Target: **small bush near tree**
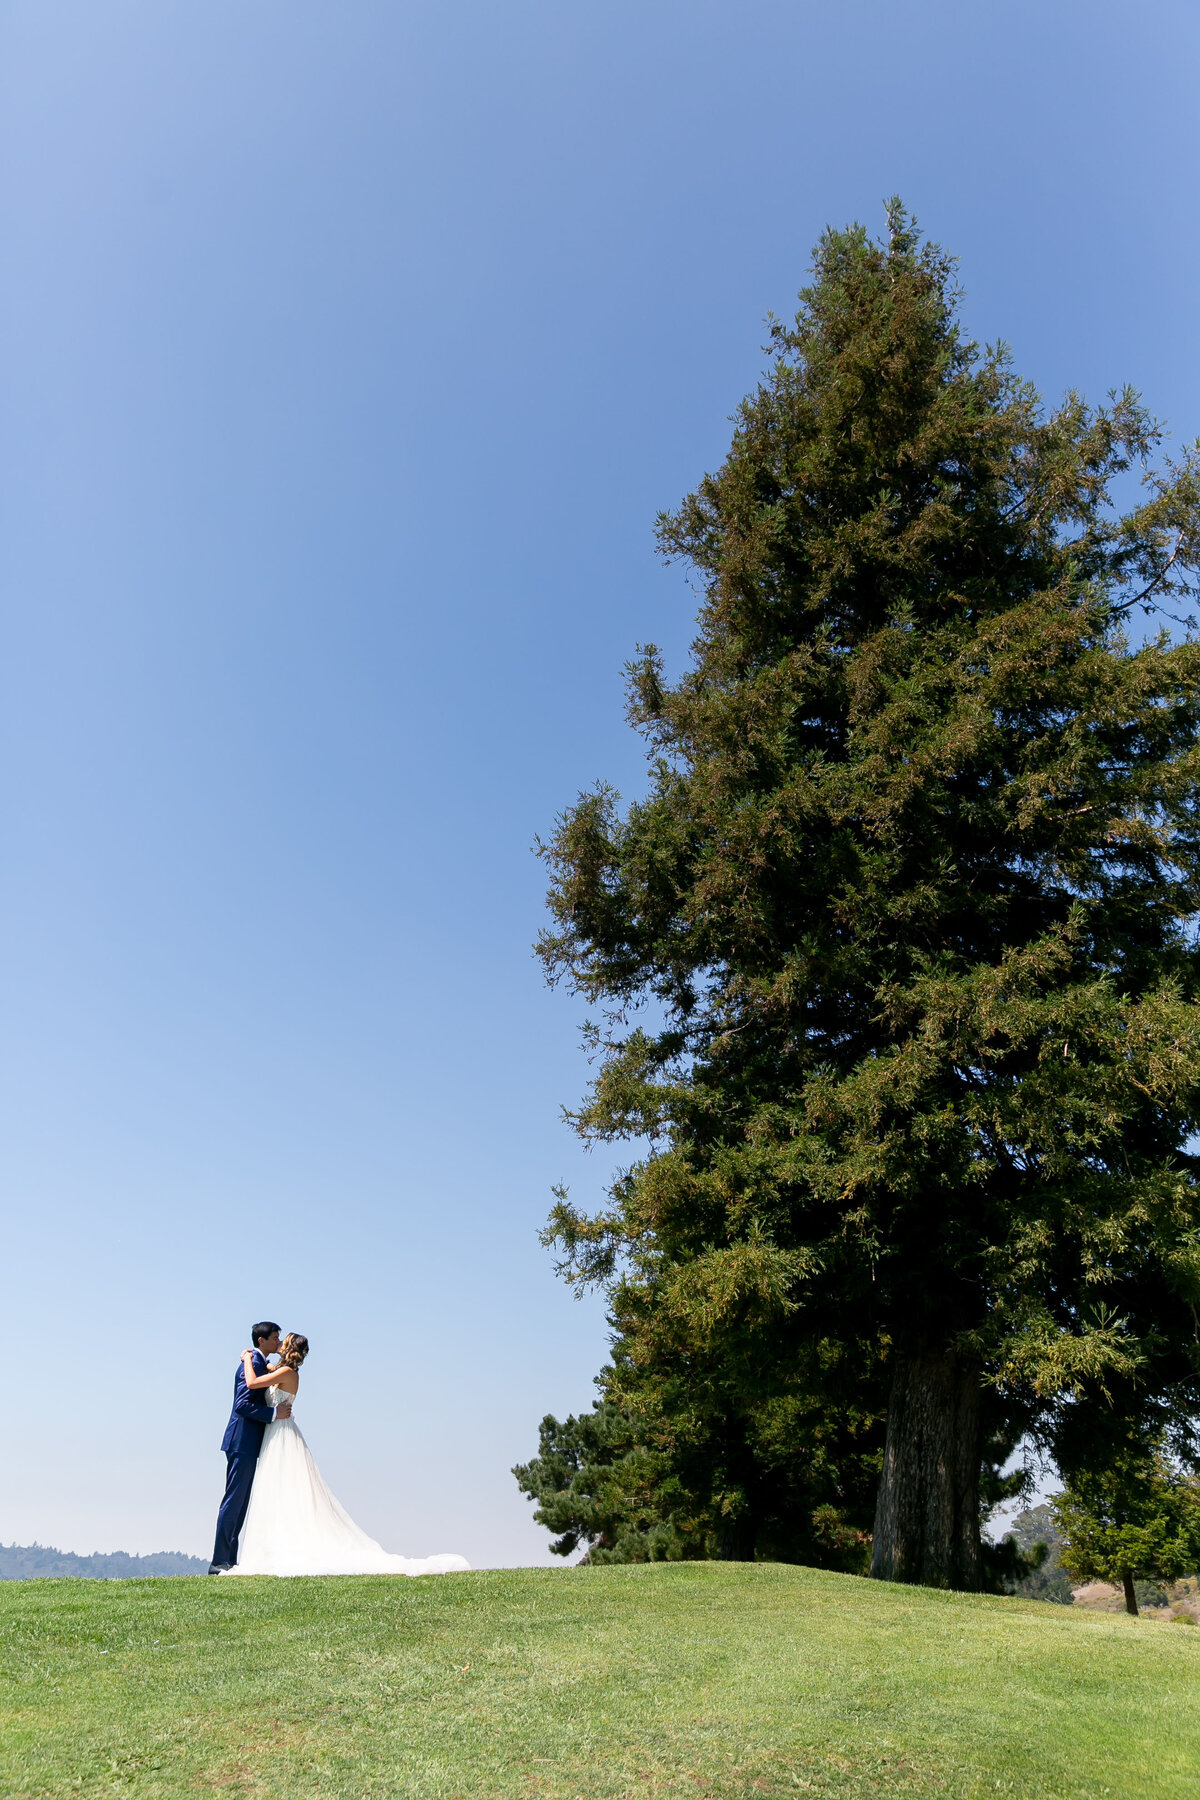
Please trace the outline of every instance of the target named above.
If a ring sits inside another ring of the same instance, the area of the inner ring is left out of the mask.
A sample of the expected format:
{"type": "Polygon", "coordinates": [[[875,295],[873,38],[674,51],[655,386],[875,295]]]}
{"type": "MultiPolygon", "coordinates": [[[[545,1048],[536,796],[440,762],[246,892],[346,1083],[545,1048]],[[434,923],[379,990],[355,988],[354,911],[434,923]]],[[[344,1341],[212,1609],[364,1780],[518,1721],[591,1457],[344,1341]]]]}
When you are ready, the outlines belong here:
{"type": "Polygon", "coordinates": [[[1200,1560],[1200,1478],[1173,1465],[1160,1444],[1120,1446],[1104,1468],[1080,1471],[1053,1503],[1054,1520],[1062,1536],[1061,1560],[1068,1573],[1080,1581],[1102,1580],[1122,1587],[1127,1611],[1135,1616],[1139,1610],[1138,1582],[1172,1583],[1194,1570],[1200,1560]]]}
{"type": "Polygon", "coordinates": [[[535,1503],[535,1520],[557,1535],[550,1549],[565,1558],[582,1549],[589,1564],[694,1560],[726,1556],[802,1563],[864,1574],[870,1554],[869,1513],[877,1464],[871,1426],[848,1405],[822,1415],[801,1393],[759,1410],[741,1439],[722,1426],[720,1387],[709,1372],[693,1368],[691,1393],[684,1396],[684,1375],[668,1385],[634,1377],[626,1370],[624,1404],[601,1399],[589,1413],[542,1420],[537,1455],[513,1470],[520,1487],[535,1503]],[[739,1468],[753,1492],[757,1530],[749,1540],[739,1532],[739,1517],[730,1504],[731,1473],[739,1468]],[[807,1455],[796,1456],[796,1442],[805,1443],[807,1455]]]}
{"type": "Polygon", "coordinates": [[[538,1455],[512,1470],[520,1486],[536,1503],[535,1520],[557,1535],[550,1548],[555,1555],[570,1556],[583,1547],[583,1561],[593,1564],[676,1560],[704,1554],[701,1541],[691,1542],[664,1510],[664,1470],[653,1452],[638,1441],[627,1416],[613,1404],[601,1401],[590,1413],[561,1420],[547,1414],[540,1426],[538,1455]]]}

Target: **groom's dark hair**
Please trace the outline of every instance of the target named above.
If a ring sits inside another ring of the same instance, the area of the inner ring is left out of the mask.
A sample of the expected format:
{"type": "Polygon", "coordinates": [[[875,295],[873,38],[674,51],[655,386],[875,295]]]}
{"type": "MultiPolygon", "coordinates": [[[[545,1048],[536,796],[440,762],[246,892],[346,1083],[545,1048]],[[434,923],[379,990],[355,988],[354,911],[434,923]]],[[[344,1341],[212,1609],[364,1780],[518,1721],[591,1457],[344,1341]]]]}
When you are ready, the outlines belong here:
{"type": "Polygon", "coordinates": [[[279,1331],[280,1327],[272,1321],[263,1321],[253,1325],[251,1329],[251,1337],[252,1343],[256,1348],[260,1341],[279,1331]]]}

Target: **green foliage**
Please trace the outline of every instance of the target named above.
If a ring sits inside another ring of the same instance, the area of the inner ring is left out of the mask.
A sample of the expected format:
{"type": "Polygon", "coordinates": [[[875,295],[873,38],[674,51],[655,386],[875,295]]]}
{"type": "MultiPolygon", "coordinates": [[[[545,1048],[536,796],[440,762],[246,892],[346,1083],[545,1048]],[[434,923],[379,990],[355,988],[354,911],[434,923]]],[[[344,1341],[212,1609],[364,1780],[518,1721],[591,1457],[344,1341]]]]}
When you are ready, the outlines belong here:
{"type": "Polygon", "coordinates": [[[884,243],[857,228],[825,234],[794,327],[773,322],[769,373],[740,409],[727,462],[659,526],[663,552],[689,564],[705,590],[692,664],[673,686],[653,645],[630,668],[630,717],[649,745],[650,790],[625,809],[606,785],[580,797],[545,847],[553,928],[540,943],[546,969],[601,1010],[589,1033],[600,1070],[574,1122],[585,1140],[631,1141],[634,1158],[595,1213],[560,1195],[547,1229],[569,1278],[607,1290],[618,1349],[601,1389],[677,1487],[663,1511],[747,1555],[775,1531],[772,1494],[815,1459],[841,1531],[867,1528],[891,1365],[898,1354],[949,1346],[985,1384],[984,1436],[1010,1445],[1026,1430],[1082,1467],[1099,1441],[1089,1419],[1152,1417],[1184,1433],[1200,1402],[1194,1309],[1200,1301],[1200,1201],[1189,1137],[1199,1127],[1200,645],[1159,635],[1135,650],[1123,633],[1131,612],[1188,605],[1200,556],[1200,466],[1195,453],[1152,467],[1161,432],[1130,391],[1095,409],[1073,395],[1048,412],[999,347],[980,349],[961,334],[950,261],[893,205],[884,243]],[[1144,481],[1137,504],[1118,510],[1131,471],[1144,481]]]}
{"type": "Polygon", "coordinates": [[[1080,1471],[1054,1502],[1054,1518],[1063,1539],[1062,1564],[1080,1581],[1098,1580],[1123,1585],[1138,1579],[1170,1584],[1200,1567],[1200,1479],[1178,1468],[1157,1444],[1131,1440],[1112,1448],[1103,1467],[1080,1471]]]}
{"type": "Polygon", "coordinates": [[[1191,1800],[1200,1753],[1200,1713],[1191,1698],[1200,1672],[1200,1633],[1025,1602],[899,1588],[796,1567],[685,1562],[649,1567],[501,1570],[416,1580],[389,1577],[0,1584],[0,1793],[24,1800],[196,1800],[205,1794],[279,1796],[291,1800],[610,1800],[751,1800],[916,1800],[976,1800],[999,1793],[1037,1800],[1191,1800]]]}
{"type": "Polygon", "coordinates": [[[586,1545],[586,1563],[678,1560],[693,1551],[664,1510],[664,1489],[670,1473],[646,1446],[638,1442],[627,1416],[611,1403],[600,1402],[591,1414],[560,1421],[549,1415],[541,1421],[538,1456],[513,1470],[519,1486],[536,1502],[535,1521],[560,1534],[550,1549],[565,1557],[586,1545]]]}
{"type": "MultiPolygon", "coordinates": [[[[758,1557],[864,1572],[870,1543],[867,1531],[876,1458],[873,1452],[855,1454],[852,1419],[836,1414],[801,1417],[797,1398],[751,1409],[735,1425],[722,1410],[726,1393],[717,1385],[708,1397],[713,1411],[706,1415],[704,1386],[698,1381],[688,1393],[656,1394],[651,1382],[638,1385],[624,1371],[623,1392],[636,1396],[636,1407],[627,1410],[602,1399],[590,1414],[542,1421],[538,1456],[513,1470],[519,1485],[536,1503],[535,1520],[559,1535],[550,1548],[565,1557],[583,1546],[587,1564],[758,1557]],[[808,1447],[804,1460],[794,1455],[797,1441],[808,1447]]],[[[608,1386],[618,1388],[617,1372],[608,1370],[608,1386]]]]}

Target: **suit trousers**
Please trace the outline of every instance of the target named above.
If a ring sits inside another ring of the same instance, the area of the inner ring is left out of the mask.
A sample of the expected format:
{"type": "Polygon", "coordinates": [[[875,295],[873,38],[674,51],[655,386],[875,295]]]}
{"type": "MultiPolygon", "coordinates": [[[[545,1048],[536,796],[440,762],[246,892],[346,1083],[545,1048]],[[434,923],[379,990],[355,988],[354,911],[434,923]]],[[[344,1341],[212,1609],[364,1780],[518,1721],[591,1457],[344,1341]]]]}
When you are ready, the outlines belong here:
{"type": "Polygon", "coordinates": [[[219,1510],[211,1572],[233,1566],[237,1561],[238,1541],[247,1511],[261,1443],[261,1433],[250,1442],[228,1453],[226,1490],[219,1510]]]}

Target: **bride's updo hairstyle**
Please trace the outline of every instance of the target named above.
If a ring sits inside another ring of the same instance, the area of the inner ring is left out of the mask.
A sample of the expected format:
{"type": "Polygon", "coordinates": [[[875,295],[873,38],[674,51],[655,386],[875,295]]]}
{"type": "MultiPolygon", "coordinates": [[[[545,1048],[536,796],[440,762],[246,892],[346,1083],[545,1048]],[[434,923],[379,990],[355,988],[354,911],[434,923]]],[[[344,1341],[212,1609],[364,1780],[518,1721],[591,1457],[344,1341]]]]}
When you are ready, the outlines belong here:
{"type": "Polygon", "coordinates": [[[280,1351],[280,1364],[298,1370],[308,1354],[309,1346],[307,1338],[301,1334],[289,1332],[283,1340],[280,1351]]]}

